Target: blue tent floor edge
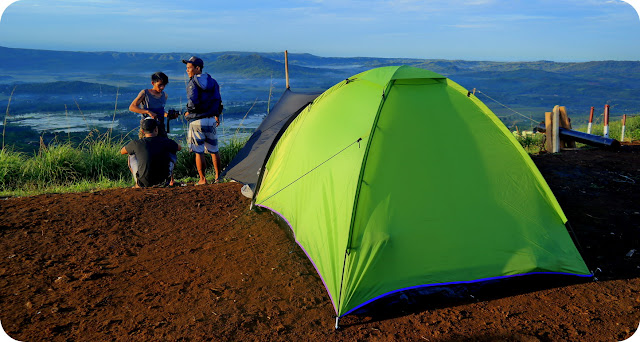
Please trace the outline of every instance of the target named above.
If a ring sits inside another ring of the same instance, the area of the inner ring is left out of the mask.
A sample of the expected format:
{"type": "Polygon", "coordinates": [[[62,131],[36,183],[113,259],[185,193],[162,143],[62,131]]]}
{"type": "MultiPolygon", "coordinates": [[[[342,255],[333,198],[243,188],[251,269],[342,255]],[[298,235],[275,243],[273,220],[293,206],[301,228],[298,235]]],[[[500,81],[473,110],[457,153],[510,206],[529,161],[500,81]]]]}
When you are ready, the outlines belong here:
{"type": "MultiPolygon", "coordinates": [[[[436,288],[440,289],[449,288],[456,285],[461,286],[473,284],[483,285],[482,284],[488,285],[493,284],[499,286],[498,282],[509,279],[515,278],[546,275],[551,276],[565,276],[578,277],[583,279],[594,277],[590,274],[588,275],[560,272],[532,272],[528,273],[492,277],[467,281],[463,281],[418,285],[395,290],[381,295],[367,301],[357,306],[340,316],[341,318],[347,315],[355,313],[368,305],[386,297],[387,298],[396,294],[409,292],[417,290],[432,288],[436,288]]],[[[416,292],[418,296],[425,295],[416,292]]],[[[544,286],[538,289],[543,290],[544,286]]],[[[437,290],[433,292],[438,292],[437,290]]]]}
{"type": "MultiPolygon", "coordinates": [[[[443,283],[423,284],[399,289],[380,295],[365,302],[353,308],[341,315],[336,317],[342,318],[351,314],[357,314],[369,305],[384,298],[389,298],[396,294],[409,293],[413,292],[419,296],[425,296],[424,292],[419,294],[419,290],[430,289],[434,289],[433,293],[446,288],[451,289],[457,286],[474,285],[486,285],[495,284],[499,286],[498,282],[516,278],[525,278],[533,276],[568,276],[577,279],[593,278],[593,274],[580,274],[564,272],[528,272],[526,273],[514,274],[463,281],[459,281],[443,283]]],[[[336,303],[330,292],[315,263],[308,253],[296,238],[292,226],[285,216],[277,211],[265,205],[256,204],[256,206],[270,211],[278,220],[281,226],[285,226],[290,233],[293,240],[300,248],[309,261],[310,261],[322,283],[329,297],[336,312],[336,303]]],[[[542,290],[546,288],[542,286],[537,289],[542,290]]]]}

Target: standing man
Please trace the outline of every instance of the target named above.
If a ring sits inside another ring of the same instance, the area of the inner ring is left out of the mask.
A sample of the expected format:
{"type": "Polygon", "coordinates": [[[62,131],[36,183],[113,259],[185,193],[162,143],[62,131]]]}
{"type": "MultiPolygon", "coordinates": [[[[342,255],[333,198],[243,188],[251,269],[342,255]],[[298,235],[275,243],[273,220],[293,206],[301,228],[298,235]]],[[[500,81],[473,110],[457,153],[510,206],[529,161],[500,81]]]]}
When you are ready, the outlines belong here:
{"type": "Polygon", "coordinates": [[[167,186],[172,179],[172,174],[174,166],[176,162],[176,154],[182,147],[172,140],[162,136],[158,136],[158,121],[149,116],[141,121],[141,129],[146,137],[138,140],[133,140],[121,149],[120,153],[124,155],[129,154],[129,167],[136,183],[135,187],[167,186]]]}
{"type": "Polygon", "coordinates": [[[206,164],[204,154],[206,152],[211,154],[215,173],[215,183],[219,183],[219,169],[220,161],[218,150],[217,128],[220,122],[219,116],[222,111],[221,97],[218,82],[207,73],[202,73],[203,65],[203,60],[194,56],[187,60],[182,60],[186,65],[186,71],[190,78],[187,88],[187,110],[185,117],[189,123],[187,139],[190,150],[196,154],[195,159],[200,179],[197,185],[202,185],[207,183],[205,176],[206,164]]]}

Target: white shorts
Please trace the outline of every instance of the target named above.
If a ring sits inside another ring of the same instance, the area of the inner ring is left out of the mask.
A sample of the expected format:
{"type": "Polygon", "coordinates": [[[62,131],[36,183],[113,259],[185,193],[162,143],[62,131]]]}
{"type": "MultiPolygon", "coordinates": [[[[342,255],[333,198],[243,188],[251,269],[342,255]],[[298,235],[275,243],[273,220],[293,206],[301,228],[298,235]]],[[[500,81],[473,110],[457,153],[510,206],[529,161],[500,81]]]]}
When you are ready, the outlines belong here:
{"type": "Polygon", "coordinates": [[[218,153],[218,143],[215,117],[210,117],[197,120],[190,122],[187,137],[188,144],[191,151],[200,154],[207,152],[208,153],[218,153]]]}

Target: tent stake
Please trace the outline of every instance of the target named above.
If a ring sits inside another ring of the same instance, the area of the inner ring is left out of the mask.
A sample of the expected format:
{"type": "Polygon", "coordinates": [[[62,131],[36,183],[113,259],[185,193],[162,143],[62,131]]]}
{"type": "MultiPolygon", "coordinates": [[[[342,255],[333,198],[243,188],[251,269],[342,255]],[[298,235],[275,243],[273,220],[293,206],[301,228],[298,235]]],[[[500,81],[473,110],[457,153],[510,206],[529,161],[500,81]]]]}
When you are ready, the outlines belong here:
{"type": "Polygon", "coordinates": [[[335,325],[335,330],[338,330],[339,328],[339,318],[337,315],[335,325]]]}
{"type": "Polygon", "coordinates": [[[627,115],[625,113],[623,116],[622,123],[622,127],[621,138],[620,140],[621,142],[624,141],[625,138],[626,122],[627,115]]]}

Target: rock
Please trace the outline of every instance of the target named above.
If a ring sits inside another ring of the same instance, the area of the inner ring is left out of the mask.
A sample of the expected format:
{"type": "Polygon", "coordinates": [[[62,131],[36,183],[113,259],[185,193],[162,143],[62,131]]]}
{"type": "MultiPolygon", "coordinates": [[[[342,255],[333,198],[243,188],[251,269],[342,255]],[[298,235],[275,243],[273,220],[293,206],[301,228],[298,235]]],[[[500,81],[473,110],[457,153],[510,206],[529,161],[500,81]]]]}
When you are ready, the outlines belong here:
{"type": "Polygon", "coordinates": [[[57,277],[56,280],[53,282],[57,285],[68,283],[70,280],[70,278],[68,276],[64,275],[57,277]]]}
{"type": "Polygon", "coordinates": [[[274,330],[279,334],[285,331],[286,329],[285,325],[279,324],[278,325],[274,327],[274,330]]]}

